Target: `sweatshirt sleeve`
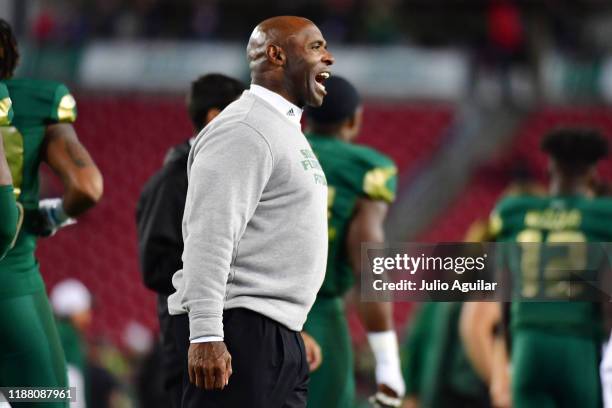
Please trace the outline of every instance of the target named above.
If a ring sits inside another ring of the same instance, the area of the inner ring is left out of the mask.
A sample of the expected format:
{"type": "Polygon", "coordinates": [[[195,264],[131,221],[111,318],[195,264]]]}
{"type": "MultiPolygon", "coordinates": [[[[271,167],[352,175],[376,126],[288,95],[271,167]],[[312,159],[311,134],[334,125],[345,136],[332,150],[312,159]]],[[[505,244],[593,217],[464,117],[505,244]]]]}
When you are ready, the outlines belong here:
{"type": "Polygon", "coordinates": [[[238,244],[256,208],[273,169],[273,157],[269,145],[263,136],[248,126],[240,123],[231,127],[219,128],[197,141],[189,169],[189,182],[183,224],[184,251],[183,256],[183,282],[179,291],[182,308],[188,312],[190,327],[190,339],[205,336],[223,336],[222,318],[225,294],[232,261],[235,257],[238,244]]]}

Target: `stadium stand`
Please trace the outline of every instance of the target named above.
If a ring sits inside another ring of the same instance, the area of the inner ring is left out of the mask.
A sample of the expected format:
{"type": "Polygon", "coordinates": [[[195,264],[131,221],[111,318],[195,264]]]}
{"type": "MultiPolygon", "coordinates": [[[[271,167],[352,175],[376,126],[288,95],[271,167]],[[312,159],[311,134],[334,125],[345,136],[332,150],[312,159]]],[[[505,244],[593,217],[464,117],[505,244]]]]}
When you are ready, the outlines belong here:
{"type": "MultiPolygon", "coordinates": [[[[548,107],[535,112],[529,116],[512,139],[510,146],[506,146],[498,155],[475,172],[470,182],[457,197],[453,204],[429,227],[419,235],[417,241],[428,242],[461,241],[470,225],[477,219],[486,219],[500,195],[511,180],[512,167],[520,161],[533,173],[535,180],[542,182],[546,179],[546,158],[539,148],[540,137],[550,130],[564,125],[591,127],[599,129],[612,138],[612,111],[605,107],[548,107]]],[[[603,160],[599,169],[601,178],[609,181],[612,177],[612,163],[603,160]]]]}
{"type": "Polygon", "coordinates": [[[453,116],[453,106],[441,104],[405,104],[385,104],[368,106],[364,112],[363,128],[360,137],[359,142],[373,147],[389,155],[397,163],[401,179],[411,176],[409,175],[421,161],[426,161],[431,155],[442,144],[444,131],[450,126],[453,116]]]}

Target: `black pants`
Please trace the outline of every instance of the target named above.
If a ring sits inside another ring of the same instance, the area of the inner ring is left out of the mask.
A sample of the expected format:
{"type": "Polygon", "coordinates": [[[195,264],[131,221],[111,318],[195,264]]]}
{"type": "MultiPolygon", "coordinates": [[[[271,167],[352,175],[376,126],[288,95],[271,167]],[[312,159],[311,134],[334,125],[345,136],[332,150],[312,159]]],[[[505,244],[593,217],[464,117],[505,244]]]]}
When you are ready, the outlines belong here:
{"type": "Polygon", "coordinates": [[[187,315],[172,316],[173,325],[181,354],[184,362],[182,408],[305,408],[307,398],[307,387],[309,378],[307,361],[301,335],[262,315],[246,309],[237,308],[224,311],[224,340],[232,359],[233,373],[229,380],[229,385],[221,391],[205,391],[190,383],[187,368],[187,355],[189,344],[189,328],[187,315]]]}
{"type": "Polygon", "coordinates": [[[183,359],[179,351],[172,324],[172,319],[168,312],[167,301],[167,295],[158,294],[158,302],[157,309],[160,327],[161,356],[163,371],[163,387],[167,395],[171,402],[171,408],[181,408],[182,389],[183,359]]]}

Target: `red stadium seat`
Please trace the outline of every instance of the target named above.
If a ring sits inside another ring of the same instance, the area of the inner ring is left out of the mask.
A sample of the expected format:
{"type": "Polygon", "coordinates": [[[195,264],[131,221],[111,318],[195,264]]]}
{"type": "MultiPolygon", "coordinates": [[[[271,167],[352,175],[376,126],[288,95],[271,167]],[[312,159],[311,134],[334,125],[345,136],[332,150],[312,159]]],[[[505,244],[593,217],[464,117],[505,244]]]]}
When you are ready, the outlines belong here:
{"type": "MultiPolygon", "coordinates": [[[[594,107],[582,108],[578,107],[556,108],[550,107],[532,114],[519,129],[510,146],[500,155],[477,171],[471,181],[448,209],[441,214],[434,223],[419,236],[418,241],[428,242],[461,241],[472,222],[486,218],[501,194],[510,181],[510,168],[516,161],[521,160],[532,170],[536,179],[541,182],[546,182],[546,158],[539,148],[541,136],[556,127],[571,126],[595,128],[612,138],[612,109],[605,107],[594,107]]],[[[607,180],[612,180],[612,160],[605,160],[599,165],[600,175],[607,180]]]]}

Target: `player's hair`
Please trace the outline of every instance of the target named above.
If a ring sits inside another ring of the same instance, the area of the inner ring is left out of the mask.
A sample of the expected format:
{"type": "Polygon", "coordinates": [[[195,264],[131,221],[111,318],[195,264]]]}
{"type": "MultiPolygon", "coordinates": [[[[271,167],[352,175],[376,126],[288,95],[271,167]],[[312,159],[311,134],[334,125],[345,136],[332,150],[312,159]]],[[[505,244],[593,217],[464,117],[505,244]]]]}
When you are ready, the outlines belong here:
{"type": "Polygon", "coordinates": [[[600,160],[607,157],[609,148],[607,139],[597,130],[584,128],[559,128],[548,133],[542,140],[541,145],[541,149],[555,160],[567,170],[582,171],[595,164],[600,160]]]}
{"type": "Polygon", "coordinates": [[[245,88],[244,84],[240,81],[222,74],[212,73],[200,77],[191,84],[190,95],[188,105],[189,116],[195,128],[200,129],[205,126],[206,115],[210,109],[215,108],[221,110],[238,98],[245,88]]]}
{"type": "Polygon", "coordinates": [[[0,18],[0,79],[7,79],[12,77],[19,60],[19,53],[15,36],[8,22],[0,18]]]}

